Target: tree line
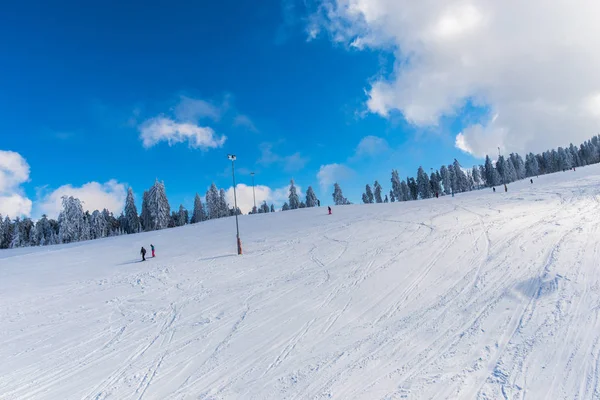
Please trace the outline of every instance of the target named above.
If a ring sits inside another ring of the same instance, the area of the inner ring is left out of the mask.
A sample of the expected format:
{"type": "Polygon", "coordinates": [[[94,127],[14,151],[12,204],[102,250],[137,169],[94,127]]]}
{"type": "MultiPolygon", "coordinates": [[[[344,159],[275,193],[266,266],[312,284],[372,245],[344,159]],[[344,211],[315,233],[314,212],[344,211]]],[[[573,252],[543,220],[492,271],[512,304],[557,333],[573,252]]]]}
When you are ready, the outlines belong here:
{"type": "MultiPolygon", "coordinates": [[[[156,179],[153,186],[143,193],[141,213],[137,209],[132,188],[128,189],[124,210],[118,217],[108,210],[84,211],[82,201],[71,196],[62,198],[62,209],[57,220],[44,216],[35,222],[30,218],[0,218],[0,249],[61,244],[170,228],[241,214],[240,208],[235,209],[227,203],[225,189],[220,189],[213,183],[203,197],[196,193],[192,214],[182,205],[175,211],[171,211],[164,184],[156,179]]],[[[572,144],[565,148],[561,147],[538,154],[528,153],[524,159],[517,153],[511,153],[508,157],[499,156],[495,163],[487,155],[484,164],[465,171],[457,160],[428,174],[421,166],[418,170],[416,178],[412,177],[401,179],[397,170],[391,172],[391,190],[386,194],[377,180],[372,188],[368,183],[362,196],[363,203],[382,203],[417,200],[463,192],[506,184],[522,179],[566,170],[600,162],[600,134],[577,147],[572,144]]],[[[310,185],[302,201],[295,182],[291,179],[288,197],[281,210],[285,211],[320,206],[320,201],[310,185]]],[[[344,195],[339,184],[335,182],[332,196],[335,206],[352,204],[344,195]]],[[[253,207],[251,214],[275,212],[275,206],[264,201],[259,207],[253,207]]]]}
{"type": "Polygon", "coordinates": [[[456,159],[452,164],[442,166],[429,174],[422,167],[418,168],[416,179],[412,177],[408,177],[404,180],[400,178],[397,170],[393,170],[391,176],[391,190],[382,197],[383,190],[378,181],[374,181],[373,188],[368,183],[362,196],[362,201],[366,204],[418,200],[504,185],[515,181],[593,164],[600,163],[600,134],[585,142],[578,147],[571,144],[567,148],[560,147],[537,154],[530,153],[525,156],[525,160],[517,153],[512,153],[506,157],[499,155],[495,163],[487,155],[484,164],[474,166],[470,169],[464,169],[456,159]]]}

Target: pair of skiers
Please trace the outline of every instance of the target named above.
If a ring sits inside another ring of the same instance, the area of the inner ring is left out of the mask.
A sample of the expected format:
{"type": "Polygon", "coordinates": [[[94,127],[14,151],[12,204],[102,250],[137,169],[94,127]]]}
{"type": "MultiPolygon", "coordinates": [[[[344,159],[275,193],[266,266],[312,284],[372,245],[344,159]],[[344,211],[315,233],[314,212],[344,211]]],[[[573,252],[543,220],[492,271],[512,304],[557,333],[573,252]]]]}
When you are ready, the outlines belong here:
{"type": "MultiPolygon", "coordinates": [[[[147,252],[145,248],[142,246],[140,253],[142,256],[142,261],[144,261],[146,260],[145,256],[147,252]]],[[[155,248],[153,244],[151,244],[151,252],[153,259],[155,256],[155,248]]]]}

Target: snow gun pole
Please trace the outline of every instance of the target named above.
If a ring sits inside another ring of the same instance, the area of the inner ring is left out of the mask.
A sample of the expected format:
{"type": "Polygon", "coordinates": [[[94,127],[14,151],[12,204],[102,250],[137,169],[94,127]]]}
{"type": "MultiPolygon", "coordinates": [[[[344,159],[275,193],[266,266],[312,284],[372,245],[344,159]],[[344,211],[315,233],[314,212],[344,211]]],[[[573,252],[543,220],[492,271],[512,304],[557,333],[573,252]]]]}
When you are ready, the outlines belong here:
{"type": "Polygon", "coordinates": [[[228,155],[228,157],[232,162],[232,174],[234,193],[234,211],[236,223],[237,241],[237,245],[238,255],[242,255],[242,246],[239,232],[238,213],[237,201],[236,188],[235,174],[234,163],[236,159],[236,155],[228,155]]]}

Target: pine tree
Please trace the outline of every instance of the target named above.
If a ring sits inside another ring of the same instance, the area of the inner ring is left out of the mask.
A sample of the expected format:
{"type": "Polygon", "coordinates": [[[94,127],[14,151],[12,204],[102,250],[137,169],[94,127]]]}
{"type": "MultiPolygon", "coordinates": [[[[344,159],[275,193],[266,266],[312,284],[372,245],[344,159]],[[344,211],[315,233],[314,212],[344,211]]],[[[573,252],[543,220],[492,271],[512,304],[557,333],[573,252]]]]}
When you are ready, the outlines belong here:
{"type": "Polygon", "coordinates": [[[6,216],[3,223],[3,227],[2,231],[3,235],[0,239],[0,248],[5,249],[9,248],[11,243],[13,239],[14,226],[8,216],[6,216]]]}
{"type": "Polygon", "coordinates": [[[126,200],[125,207],[125,212],[126,224],[125,231],[129,234],[136,233],[140,232],[141,228],[140,221],[135,203],[134,195],[132,188],[129,188],[126,200]]]}
{"type": "Polygon", "coordinates": [[[444,164],[440,169],[441,182],[443,187],[444,193],[444,194],[448,195],[452,193],[452,186],[448,169],[444,164]]]}
{"type": "Polygon", "coordinates": [[[191,222],[192,224],[197,223],[204,221],[206,217],[203,205],[200,197],[198,193],[197,192],[195,198],[194,203],[194,207],[191,222]]]}
{"type": "Polygon", "coordinates": [[[333,200],[335,205],[347,205],[351,203],[343,196],[343,194],[341,188],[338,183],[335,183],[334,186],[333,200]]]}
{"type": "Polygon", "coordinates": [[[80,200],[73,197],[62,196],[62,201],[63,209],[59,215],[58,224],[59,222],[59,239],[60,243],[68,243],[80,241],[84,235],[84,215],[82,206],[80,200]]]}
{"type": "Polygon", "coordinates": [[[282,211],[286,211],[290,210],[290,208],[287,202],[286,202],[283,204],[282,211]]]}
{"type": "Polygon", "coordinates": [[[396,201],[395,195],[393,191],[394,190],[390,190],[390,200],[392,203],[396,201]]]}
{"type": "Polygon", "coordinates": [[[473,166],[471,175],[474,183],[477,187],[478,188],[480,188],[482,183],[481,180],[480,171],[478,167],[477,166],[473,166]]]}
{"type": "Polygon", "coordinates": [[[177,216],[176,226],[180,227],[185,225],[188,223],[189,219],[189,215],[187,209],[181,204],[179,208],[179,210],[177,216]]]}
{"type": "Polygon", "coordinates": [[[410,177],[408,179],[407,177],[407,182],[410,194],[410,200],[417,200],[418,198],[418,186],[414,178],[410,177]]]}
{"type": "Polygon", "coordinates": [[[300,202],[295,185],[293,178],[290,182],[289,195],[289,208],[292,210],[298,209],[300,205],[300,202]]]}
{"type": "Polygon", "coordinates": [[[366,185],[366,190],[365,197],[363,197],[363,202],[366,198],[366,205],[367,203],[369,204],[374,203],[374,197],[373,193],[369,184],[366,185]]]}
{"type": "Polygon", "coordinates": [[[468,181],[467,176],[463,170],[459,162],[455,158],[453,165],[453,170],[455,175],[456,183],[456,191],[461,192],[465,192],[470,190],[470,185],[468,181]]]}
{"type": "Polygon", "coordinates": [[[434,172],[431,172],[430,176],[431,192],[431,196],[434,197],[440,194],[441,190],[440,182],[438,178],[438,174],[434,172]]]}
{"type": "Polygon", "coordinates": [[[389,200],[387,195],[386,193],[383,203],[389,203],[389,200]]]}
{"type": "Polygon", "coordinates": [[[263,202],[260,207],[259,212],[262,211],[262,213],[269,213],[270,211],[270,209],[266,201],[263,201],[263,202]]]}
{"type": "Polygon", "coordinates": [[[219,218],[221,214],[220,209],[219,191],[213,182],[206,194],[206,204],[208,211],[208,219],[214,219],[219,218]]]}
{"type": "Polygon", "coordinates": [[[370,202],[368,198],[367,194],[363,193],[362,196],[362,200],[364,204],[369,204],[370,202]]]}
{"type": "Polygon", "coordinates": [[[375,181],[374,184],[374,194],[375,202],[377,203],[381,203],[383,202],[382,195],[382,188],[378,181],[375,181]]]}
{"type": "Polygon", "coordinates": [[[170,224],[171,214],[170,208],[166,194],[164,183],[160,182],[157,179],[154,184],[145,195],[142,207],[144,229],[147,231],[158,230],[167,228],[170,224]],[[144,210],[147,213],[144,215],[144,210]]]}
{"type": "Polygon", "coordinates": [[[315,207],[318,205],[318,200],[316,195],[312,187],[310,186],[309,186],[306,193],[306,207],[310,208],[315,207]]]}
{"type": "MultiPolygon", "coordinates": [[[[220,189],[219,194],[219,217],[227,217],[231,215],[232,215],[230,211],[229,206],[226,199],[226,193],[224,189],[220,189]]],[[[235,214],[235,209],[234,212],[235,214]]]]}
{"type": "Polygon", "coordinates": [[[149,207],[149,193],[145,190],[143,194],[142,209],[140,217],[140,222],[141,226],[144,231],[150,231],[151,229],[151,225],[152,225],[150,212],[149,207]]]}
{"type": "Polygon", "coordinates": [[[401,197],[396,200],[401,201],[408,201],[412,200],[412,198],[410,190],[408,185],[403,179],[400,184],[400,193],[401,197]]]}
{"type": "Polygon", "coordinates": [[[391,184],[392,182],[392,188],[393,198],[397,199],[399,202],[402,198],[401,183],[398,172],[397,170],[393,170],[392,173],[391,184]]]}
{"type": "Polygon", "coordinates": [[[418,167],[417,180],[416,182],[417,186],[417,190],[418,196],[422,199],[426,199],[431,197],[431,184],[428,176],[422,167],[418,167]]]}
{"type": "Polygon", "coordinates": [[[275,208],[273,204],[272,203],[270,207],[271,211],[271,212],[275,212],[275,208]]]}

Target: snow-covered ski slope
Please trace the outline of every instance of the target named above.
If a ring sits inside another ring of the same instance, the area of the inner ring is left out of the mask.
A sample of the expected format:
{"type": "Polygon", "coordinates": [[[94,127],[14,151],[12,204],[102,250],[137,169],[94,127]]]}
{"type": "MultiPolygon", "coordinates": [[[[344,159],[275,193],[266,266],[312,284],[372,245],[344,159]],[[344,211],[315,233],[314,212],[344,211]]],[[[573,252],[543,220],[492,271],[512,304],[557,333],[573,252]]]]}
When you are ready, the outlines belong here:
{"type": "Polygon", "coordinates": [[[235,220],[225,219],[182,228],[71,245],[0,252],[0,399],[367,399],[600,399],[600,167],[593,166],[511,185],[509,193],[488,190],[420,202],[336,207],[332,216],[326,215],[326,208],[241,217],[240,222],[245,256],[235,256],[235,220]],[[137,261],[140,246],[156,244],[158,257],[143,263],[137,261]]]}

